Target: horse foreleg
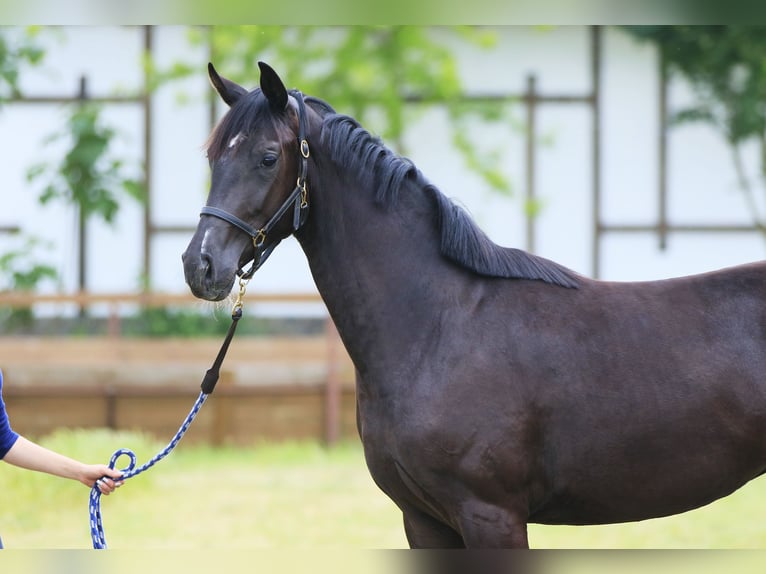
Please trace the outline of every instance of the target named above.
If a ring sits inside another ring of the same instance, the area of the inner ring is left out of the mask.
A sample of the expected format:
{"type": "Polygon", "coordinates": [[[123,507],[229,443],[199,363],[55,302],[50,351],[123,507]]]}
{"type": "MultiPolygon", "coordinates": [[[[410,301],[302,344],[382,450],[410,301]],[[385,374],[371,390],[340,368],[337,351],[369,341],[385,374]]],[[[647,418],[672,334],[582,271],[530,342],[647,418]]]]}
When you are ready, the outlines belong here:
{"type": "Polygon", "coordinates": [[[529,548],[526,516],[501,507],[477,501],[471,501],[463,507],[459,521],[459,525],[463,540],[467,548],[529,548]]]}
{"type": "Polygon", "coordinates": [[[406,510],[403,514],[405,532],[410,548],[465,548],[462,537],[456,531],[431,517],[417,510],[406,510]]]}

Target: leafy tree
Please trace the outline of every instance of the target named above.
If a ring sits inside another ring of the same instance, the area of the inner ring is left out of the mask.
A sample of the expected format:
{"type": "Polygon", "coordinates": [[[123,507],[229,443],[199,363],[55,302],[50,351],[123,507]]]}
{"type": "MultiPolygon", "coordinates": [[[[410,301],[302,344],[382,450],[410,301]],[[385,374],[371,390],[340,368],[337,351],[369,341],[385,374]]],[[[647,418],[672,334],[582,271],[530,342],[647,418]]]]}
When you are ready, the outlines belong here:
{"type": "MultiPolygon", "coordinates": [[[[20,96],[19,77],[23,68],[40,64],[44,57],[44,51],[36,42],[39,28],[29,27],[22,33],[13,33],[0,29],[0,104],[5,100],[20,96]]],[[[50,265],[34,262],[34,252],[40,245],[39,239],[21,234],[19,238],[21,247],[0,254],[0,290],[33,290],[43,279],[56,279],[56,271],[50,265]]],[[[28,319],[29,310],[9,311],[9,317],[23,321],[28,319]]]]}
{"type": "Polygon", "coordinates": [[[44,51],[35,41],[39,30],[33,27],[27,29],[26,33],[18,35],[5,33],[0,28],[0,102],[20,95],[18,82],[20,71],[25,65],[38,65],[44,57],[44,51]]]}
{"type": "Polygon", "coordinates": [[[116,134],[114,129],[102,122],[100,115],[101,107],[93,104],[75,105],[64,129],[46,138],[46,144],[62,140],[68,142],[68,150],[59,165],[38,164],[31,167],[27,175],[30,182],[44,177],[48,180],[39,198],[42,205],[59,198],[78,206],[82,218],[87,219],[93,216],[99,216],[108,223],[112,223],[120,205],[119,189],[140,202],[144,197],[144,188],[140,181],[125,176],[123,172],[124,164],[121,160],[110,157],[108,148],[116,134]]]}
{"type": "MultiPolygon", "coordinates": [[[[453,141],[469,167],[495,191],[510,192],[510,182],[498,165],[495,154],[479,148],[468,134],[467,126],[476,120],[513,122],[510,118],[512,104],[466,102],[457,69],[457,62],[448,44],[462,41],[489,49],[496,44],[495,32],[470,26],[430,28],[415,26],[286,27],[282,26],[213,26],[192,29],[192,42],[210,45],[211,56],[217,68],[242,85],[251,86],[259,76],[257,60],[267,60],[293,86],[299,86],[304,92],[322,97],[339,110],[355,117],[364,125],[406,155],[402,138],[406,126],[421,109],[408,103],[421,101],[442,106],[450,113],[453,141]]],[[[155,84],[198,73],[199,68],[179,61],[163,71],[148,62],[155,84]]]]}
{"type": "MultiPolygon", "coordinates": [[[[44,279],[56,281],[58,275],[55,269],[49,265],[35,262],[35,254],[38,248],[50,248],[38,239],[31,237],[21,237],[20,247],[0,254],[0,292],[7,291],[34,291],[44,279]]],[[[7,331],[28,326],[33,322],[32,309],[0,309],[0,323],[7,331]]]]}
{"type": "Polygon", "coordinates": [[[48,265],[37,264],[30,262],[28,255],[38,248],[50,248],[36,238],[25,238],[20,248],[0,254],[0,291],[17,289],[27,291],[33,290],[42,279],[56,279],[57,275],[55,269],[48,265]]]}
{"type": "MultiPolygon", "coordinates": [[[[142,201],[145,194],[142,183],[125,175],[123,161],[110,156],[110,146],[117,133],[101,119],[101,107],[94,104],[77,102],[72,108],[64,127],[46,138],[43,143],[65,142],[68,150],[58,164],[36,164],[26,172],[29,182],[45,181],[39,197],[41,203],[46,204],[54,200],[62,200],[78,207],[80,221],[80,242],[84,241],[85,222],[94,215],[108,222],[113,222],[124,194],[142,201]]],[[[39,64],[44,59],[44,51],[36,42],[38,28],[23,29],[0,29],[0,99],[22,97],[19,85],[20,72],[25,65],[39,64]]],[[[50,266],[25,262],[24,258],[31,258],[33,249],[39,242],[33,238],[27,238],[24,249],[0,255],[0,280],[6,276],[6,288],[32,290],[42,280],[56,272],[50,266]],[[22,263],[26,263],[27,271],[21,272],[17,270],[22,263]]]]}
{"type": "Polygon", "coordinates": [[[743,145],[754,142],[760,148],[760,180],[766,186],[766,26],[626,26],[626,30],[636,38],[656,45],[669,74],[686,79],[694,90],[697,98],[694,104],[671,114],[671,126],[692,122],[703,122],[713,126],[730,145],[739,183],[754,221],[762,226],[766,225],[765,217],[759,214],[752,181],[746,172],[742,158],[743,145]]]}

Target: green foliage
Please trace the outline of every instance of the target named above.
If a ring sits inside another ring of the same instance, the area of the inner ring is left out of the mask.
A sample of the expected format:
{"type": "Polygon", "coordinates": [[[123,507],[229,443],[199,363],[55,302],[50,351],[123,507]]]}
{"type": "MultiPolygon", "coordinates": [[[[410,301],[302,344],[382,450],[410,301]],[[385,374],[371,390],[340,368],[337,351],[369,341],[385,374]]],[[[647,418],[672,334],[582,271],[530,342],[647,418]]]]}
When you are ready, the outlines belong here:
{"type": "Polygon", "coordinates": [[[766,26],[631,26],[625,28],[638,38],[655,43],[663,55],[671,73],[680,75],[689,81],[695,90],[698,100],[695,105],[677,112],[673,117],[676,122],[700,121],[711,123],[724,133],[729,142],[739,144],[752,138],[762,139],[766,128],[766,26]]]}
{"type": "Polygon", "coordinates": [[[362,26],[329,28],[325,27],[235,26],[216,26],[211,29],[211,40],[216,61],[236,81],[248,86],[258,77],[257,60],[267,60],[287,80],[307,93],[316,94],[366,124],[379,124],[381,137],[396,139],[402,132],[404,116],[404,97],[413,96],[430,99],[447,100],[459,94],[459,84],[454,61],[448,50],[430,39],[425,28],[417,27],[396,27],[362,26]],[[382,122],[374,122],[381,114],[386,119],[382,122]]]}
{"type": "MultiPolygon", "coordinates": [[[[452,46],[465,42],[487,50],[496,44],[495,33],[482,28],[459,26],[433,28],[418,26],[369,26],[309,26],[213,26],[205,30],[194,28],[191,35],[192,43],[211,45],[211,57],[219,71],[229,78],[251,89],[260,75],[257,66],[259,60],[268,61],[288,83],[288,87],[297,86],[306,93],[318,96],[330,103],[340,112],[355,117],[368,129],[382,138],[400,153],[406,155],[402,138],[405,126],[414,120],[423,109],[419,106],[407,105],[408,101],[421,101],[446,106],[452,120],[452,141],[463,156],[467,166],[481,177],[491,189],[508,192],[510,184],[490,155],[478,153],[475,138],[466,134],[466,126],[476,118],[511,123],[508,106],[489,102],[466,105],[452,46]]],[[[175,63],[164,71],[147,62],[154,86],[198,71],[183,63],[175,63]]]]}
{"type": "MultiPolygon", "coordinates": [[[[190,338],[209,337],[217,338],[225,335],[231,323],[230,307],[222,305],[214,308],[210,307],[196,310],[185,308],[143,308],[134,316],[124,318],[122,322],[122,334],[129,337],[186,337],[190,338]]],[[[259,316],[257,314],[248,316],[247,321],[240,321],[237,332],[239,336],[317,335],[323,332],[324,326],[323,321],[318,319],[278,319],[259,316]]]]}
{"type": "Polygon", "coordinates": [[[686,79],[695,91],[696,101],[693,105],[673,112],[670,117],[671,125],[679,125],[694,122],[709,124],[717,130],[732,148],[735,168],[748,206],[755,221],[760,220],[751,183],[745,172],[741,157],[741,149],[744,144],[754,141],[760,148],[762,183],[766,184],[766,26],[627,26],[623,28],[638,39],[656,44],[669,74],[686,79]]]}
{"type": "MultiPolygon", "coordinates": [[[[38,248],[49,248],[49,246],[36,238],[27,237],[19,248],[0,253],[0,291],[34,291],[44,280],[56,280],[58,276],[57,272],[52,266],[37,262],[35,254],[38,248]]],[[[6,330],[26,329],[34,320],[31,309],[22,308],[20,309],[0,309],[0,324],[6,330]]]]}
{"type": "Polygon", "coordinates": [[[35,41],[38,32],[38,28],[28,28],[25,34],[18,37],[5,33],[0,33],[0,101],[21,95],[18,84],[20,70],[26,65],[38,65],[44,57],[44,51],[35,41]]]}
{"type": "Polygon", "coordinates": [[[109,157],[110,144],[116,134],[114,129],[104,124],[100,117],[101,107],[93,104],[82,104],[75,107],[68,119],[65,129],[48,137],[46,144],[64,140],[68,143],[68,150],[59,165],[37,164],[28,169],[27,177],[30,182],[45,177],[47,181],[39,197],[41,203],[46,204],[53,200],[62,200],[73,203],[78,206],[83,217],[99,216],[110,224],[118,211],[120,198],[117,190],[139,201],[143,201],[145,194],[143,185],[140,181],[123,176],[123,161],[109,157]]]}
{"type": "MultiPolygon", "coordinates": [[[[33,66],[41,63],[45,54],[42,48],[35,42],[39,29],[34,27],[28,27],[23,34],[0,32],[0,101],[20,96],[19,81],[20,71],[26,66],[33,66]]],[[[43,281],[47,279],[54,280],[58,277],[56,271],[52,266],[36,262],[33,253],[40,247],[47,247],[34,237],[23,238],[21,247],[0,254],[0,291],[10,291],[15,290],[32,291],[43,281]]],[[[7,325],[26,325],[32,320],[31,309],[13,309],[0,312],[0,321],[7,325]]]]}
{"type": "Polygon", "coordinates": [[[35,238],[26,238],[22,247],[0,254],[0,291],[10,291],[14,290],[29,291],[34,290],[40,282],[46,279],[56,280],[57,276],[56,270],[48,265],[33,262],[31,258],[38,247],[48,248],[50,246],[35,238]]]}
{"type": "Polygon", "coordinates": [[[124,334],[128,336],[162,337],[173,336],[190,337],[223,336],[229,327],[230,319],[227,312],[215,312],[213,319],[207,314],[181,309],[159,308],[145,308],[140,311],[135,318],[125,322],[124,334]]]}
{"type": "Polygon", "coordinates": [[[511,183],[500,166],[500,148],[486,150],[472,137],[471,126],[489,121],[499,113],[497,109],[483,110],[474,106],[465,106],[457,104],[449,109],[452,125],[452,138],[453,144],[462,155],[466,166],[480,177],[492,190],[507,194],[511,192],[511,183]]]}

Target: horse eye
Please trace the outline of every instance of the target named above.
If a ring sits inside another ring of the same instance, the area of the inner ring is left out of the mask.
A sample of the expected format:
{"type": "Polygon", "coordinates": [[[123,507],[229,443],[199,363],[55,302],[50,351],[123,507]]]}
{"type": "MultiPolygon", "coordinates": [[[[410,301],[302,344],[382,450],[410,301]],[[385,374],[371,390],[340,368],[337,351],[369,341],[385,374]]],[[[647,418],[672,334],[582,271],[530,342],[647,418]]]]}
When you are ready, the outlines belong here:
{"type": "Polygon", "coordinates": [[[277,161],[277,159],[278,159],[276,155],[269,154],[264,156],[261,162],[261,165],[265,167],[270,167],[274,165],[277,161]]]}

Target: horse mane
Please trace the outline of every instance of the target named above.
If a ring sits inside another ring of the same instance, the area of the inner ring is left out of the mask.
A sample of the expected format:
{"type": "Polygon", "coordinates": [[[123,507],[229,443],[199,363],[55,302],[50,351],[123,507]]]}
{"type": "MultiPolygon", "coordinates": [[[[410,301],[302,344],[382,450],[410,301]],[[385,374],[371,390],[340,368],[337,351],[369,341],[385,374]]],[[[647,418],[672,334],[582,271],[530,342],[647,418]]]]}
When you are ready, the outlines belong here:
{"type": "MultiPolygon", "coordinates": [[[[496,244],[482,231],[465,210],[454,203],[429,182],[411,161],[396,154],[349,116],[337,114],[330,105],[318,98],[306,96],[305,101],[323,117],[321,143],[329,148],[331,160],[355,173],[363,187],[373,189],[375,202],[386,207],[394,206],[405,181],[411,181],[432,199],[436,207],[441,253],[450,260],[480,275],[490,277],[539,280],[564,287],[574,288],[578,286],[577,275],[572,271],[554,262],[518,249],[502,247],[496,244]]],[[[212,132],[206,146],[208,158],[213,162],[224,154],[231,139],[239,133],[250,134],[265,117],[273,118],[263,100],[257,97],[261,89],[255,89],[233,106],[212,132]]]]}
{"type": "Polygon", "coordinates": [[[496,244],[480,229],[467,212],[440,192],[434,185],[430,184],[411,161],[396,154],[384,145],[380,139],[371,135],[355,119],[344,115],[330,113],[325,115],[320,142],[329,149],[330,157],[334,162],[353,172],[364,187],[373,189],[375,202],[387,207],[395,204],[405,180],[413,181],[421,190],[432,198],[436,207],[441,253],[450,260],[480,275],[490,277],[538,280],[551,284],[569,288],[578,288],[578,282],[576,273],[554,262],[518,249],[503,247],[496,244]]]}

